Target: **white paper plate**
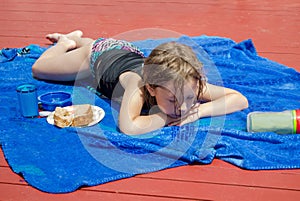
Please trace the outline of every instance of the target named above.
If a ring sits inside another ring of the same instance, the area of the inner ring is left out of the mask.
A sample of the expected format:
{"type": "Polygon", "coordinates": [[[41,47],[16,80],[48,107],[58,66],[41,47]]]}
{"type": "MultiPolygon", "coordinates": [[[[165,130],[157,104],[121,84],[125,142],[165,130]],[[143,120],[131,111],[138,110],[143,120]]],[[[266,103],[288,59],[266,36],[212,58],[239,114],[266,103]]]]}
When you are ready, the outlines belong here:
{"type": "MultiPolygon", "coordinates": [[[[101,108],[97,106],[91,106],[92,108],[91,107],[93,114],[93,119],[91,123],[85,126],[81,126],[83,127],[92,126],[98,123],[103,119],[105,115],[105,111],[101,108]]],[[[54,111],[50,113],[47,118],[47,122],[52,125],[54,125],[54,115],[55,111],[54,111]]],[[[64,107],[64,109],[71,111],[73,110],[72,107],[73,106],[66,106],[68,107],[64,107]]]]}

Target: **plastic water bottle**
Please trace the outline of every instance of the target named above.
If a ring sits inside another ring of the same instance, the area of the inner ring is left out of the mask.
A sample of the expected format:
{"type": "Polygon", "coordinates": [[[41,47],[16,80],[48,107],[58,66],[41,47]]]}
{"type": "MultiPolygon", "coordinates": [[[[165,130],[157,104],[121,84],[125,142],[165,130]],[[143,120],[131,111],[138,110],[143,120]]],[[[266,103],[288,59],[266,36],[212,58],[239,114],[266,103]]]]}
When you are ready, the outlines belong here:
{"type": "Polygon", "coordinates": [[[281,112],[253,112],[248,114],[247,119],[247,128],[248,132],[274,132],[280,134],[296,134],[296,133],[300,134],[300,109],[296,110],[289,110],[281,112]]]}

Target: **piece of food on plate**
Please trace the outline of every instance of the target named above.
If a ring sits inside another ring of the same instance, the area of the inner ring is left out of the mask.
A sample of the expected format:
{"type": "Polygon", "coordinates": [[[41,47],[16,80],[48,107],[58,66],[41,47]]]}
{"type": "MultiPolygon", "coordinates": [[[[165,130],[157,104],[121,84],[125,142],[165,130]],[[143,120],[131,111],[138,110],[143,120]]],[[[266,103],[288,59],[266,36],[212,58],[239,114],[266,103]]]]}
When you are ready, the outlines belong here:
{"type": "Polygon", "coordinates": [[[72,126],[85,126],[92,122],[93,120],[93,113],[91,105],[87,104],[83,104],[85,105],[75,105],[73,106],[74,112],[74,117],[72,122],[72,126]]]}
{"type": "Polygon", "coordinates": [[[54,120],[54,124],[59,127],[61,128],[68,127],[72,125],[72,117],[73,119],[71,112],[66,109],[60,107],[56,107],[55,110],[53,118],[54,120]]]}
{"type": "Polygon", "coordinates": [[[80,105],[75,105],[63,108],[59,107],[56,107],[53,118],[54,118],[54,124],[57,126],[62,128],[72,126],[77,127],[86,126],[92,122],[93,120],[93,113],[91,105],[87,104],[84,104],[80,105]]]}

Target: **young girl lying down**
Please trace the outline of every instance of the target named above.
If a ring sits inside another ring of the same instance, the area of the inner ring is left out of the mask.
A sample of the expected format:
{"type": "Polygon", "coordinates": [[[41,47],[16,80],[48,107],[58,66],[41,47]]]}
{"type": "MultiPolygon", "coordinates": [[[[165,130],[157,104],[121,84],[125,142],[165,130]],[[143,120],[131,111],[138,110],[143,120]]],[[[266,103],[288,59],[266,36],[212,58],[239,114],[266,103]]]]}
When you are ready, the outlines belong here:
{"type": "Polygon", "coordinates": [[[121,131],[127,134],[132,135],[140,134],[152,131],[168,125],[181,125],[195,121],[203,117],[222,115],[230,113],[244,109],[248,107],[248,101],[242,94],[232,89],[214,85],[207,83],[202,72],[202,64],[197,58],[195,54],[189,46],[174,42],[165,43],[157,46],[146,59],[142,52],[130,42],[108,38],[100,38],[96,40],[82,37],[83,33],[78,30],[67,34],[53,33],[46,36],[47,39],[56,44],[45,51],[32,67],[33,76],[39,79],[58,81],[68,81],[85,78],[91,75],[97,81],[98,85],[97,90],[109,98],[122,96],[121,105],[119,115],[119,127],[121,131]],[[146,116],[140,112],[146,107],[149,112],[146,116]]]}

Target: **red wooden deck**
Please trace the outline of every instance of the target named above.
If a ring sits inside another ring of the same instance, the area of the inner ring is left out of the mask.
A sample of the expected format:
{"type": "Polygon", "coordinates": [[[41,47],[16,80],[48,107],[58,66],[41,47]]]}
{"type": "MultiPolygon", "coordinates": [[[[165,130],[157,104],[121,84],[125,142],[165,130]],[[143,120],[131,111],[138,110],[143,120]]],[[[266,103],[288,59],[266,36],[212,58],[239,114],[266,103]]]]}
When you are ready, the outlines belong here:
{"type": "MultiPolygon", "coordinates": [[[[43,45],[48,42],[44,39],[44,35],[50,32],[67,32],[78,28],[83,30],[87,37],[113,36],[136,29],[151,28],[170,30],[191,36],[205,35],[214,36],[221,36],[231,38],[238,42],[245,39],[252,38],[260,55],[294,68],[300,71],[300,42],[299,38],[300,26],[299,22],[300,6],[299,0],[231,0],[221,0],[215,1],[199,0],[153,0],[147,1],[125,0],[88,0],[84,1],[76,0],[26,0],[0,0],[0,48],[9,47],[21,47],[33,43],[43,45]]],[[[300,200],[300,170],[250,171],[243,170],[216,159],[211,165],[186,166],[138,176],[113,182],[98,186],[82,188],[73,193],[65,194],[50,194],[38,191],[30,186],[19,176],[13,173],[7,164],[1,151],[0,156],[0,201],[51,200],[146,200],[240,200],[300,200]]],[[[131,35],[133,39],[147,39],[150,35],[141,34],[131,35]]],[[[160,34],[156,37],[169,36],[160,34]]]]}

